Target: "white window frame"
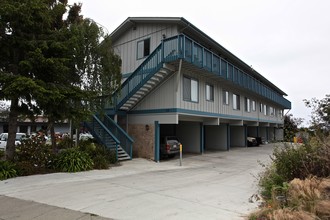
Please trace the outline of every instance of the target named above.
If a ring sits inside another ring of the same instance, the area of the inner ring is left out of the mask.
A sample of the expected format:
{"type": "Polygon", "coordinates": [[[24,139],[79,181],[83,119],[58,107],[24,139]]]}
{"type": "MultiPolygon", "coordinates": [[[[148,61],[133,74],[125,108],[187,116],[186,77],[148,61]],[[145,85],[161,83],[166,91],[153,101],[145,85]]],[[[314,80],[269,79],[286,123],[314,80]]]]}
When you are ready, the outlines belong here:
{"type": "Polygon", "coordinates": [[[236,110],[240,110],[240,95],[236,94],[233,93],[233,109],[236,110]]]}
{"type": "Polygon", "coordinates": [[[245,111],[247,112],[251,112],[251,106],[250,102],[251,100],[249,98],[245,97],[245,111]]]}
{"type": "Polygon", "coordinates": [[[147,38],[143,40],[137,42],[137,59],[141,59],[149,55],[150,55],[150,38],[147,38]]]}
{"type": "Polygon", "coordinates": [[[206,100],[208,101],[212,101],[213,103],[214,99],[214,86],[210,84],[206,84],[206,88],[205,92],[206,100]]]}
{"type": "Polygon", "coordinates": [[[256,109],[256,101],[254,100],[252,100],[252,111],[254,111],[255,113],[256,109]]]}
{"type": "Polygon", "coordinates": [[[269,108],[269,112],[270,116],[272,116],[273,118],[274,114],[274,108],[270,106],[269,108]]]}
{"type": "Polygon", "coordinates": [[[196,102],[197,104],[198,100],[199,93],[198,91],[199,89],[198,84],[198,80],[185,76],[184,75],[183,84],[183,100],[185,101],[196,102]],[[186,86],[185,81],[189,83],[186,86]],[[190,87],[186,88],[184,88],[188,85],[190,87]],[[185,80],[189,80],[189,82],[187,81],[185,80]]]}
{"type": "Polygon", "coordinates": [[[229,91],[223,90],[223,104],[225,105],[229,105],[229,91]]]}

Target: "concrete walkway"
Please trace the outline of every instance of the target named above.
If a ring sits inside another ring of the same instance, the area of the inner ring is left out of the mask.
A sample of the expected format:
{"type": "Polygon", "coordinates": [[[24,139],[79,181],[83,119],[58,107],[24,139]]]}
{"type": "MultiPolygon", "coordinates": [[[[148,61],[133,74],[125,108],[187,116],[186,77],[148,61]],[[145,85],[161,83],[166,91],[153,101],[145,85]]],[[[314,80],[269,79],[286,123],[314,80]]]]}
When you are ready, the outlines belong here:
{"type": "Polygon", "coordinates": [[[108,218],[101,217],[94,214],[80,212],[48,205],[35,202],[31,201],[22,200],[10,197],[4,196],[0,196],[0,219],[3,220],[35,220],[107,220],[108,218]]]}
{"type": "Polygon", "coordinates": [[[115,167],[108,170],[98,170],[76,173],[60,173],[22,177],[0,181],[0,219],[104,219],[108,218],[115,219],[204,219],[242,219],[257,207],[258,203],[250,203],[249,198],[257,192],[257,177],[262,168],[258,162],[266,163],[270,161],[269,157],[275,145],[270,144],[249,148],[235,148],[227,152],[207,152],[202,155],[184,155],[183,166],[180,167],[178,158],[157,163],[143,159],[134,159],[130,161],[122,162],[121,166],[115,167]]]}

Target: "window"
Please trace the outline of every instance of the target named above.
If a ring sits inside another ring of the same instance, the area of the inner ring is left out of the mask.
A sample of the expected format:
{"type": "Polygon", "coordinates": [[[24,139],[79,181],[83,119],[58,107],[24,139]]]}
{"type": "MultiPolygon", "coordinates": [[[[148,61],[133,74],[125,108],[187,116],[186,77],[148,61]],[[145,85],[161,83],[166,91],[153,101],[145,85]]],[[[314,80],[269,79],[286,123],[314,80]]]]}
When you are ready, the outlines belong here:
{"type": "Polygon", "coordinates": [[[273,107],[269,107],[269,110],[270,116],[274,116],[275,114],[274,115],[275,109],[273,107]]]}
{"type": "Polygon", "coordinates": [[[212,85],[206,84],[206,100],[209,101],[214,101],[214,87],[212,85]]]}
{"type": "Polygon", "coordinates": [[[223,91],[223,104],[228,105],[229,105],[229,92],[227,91],[223,91]]]}
{"type": "Polygon", "coordinates": [[[264,109],[263,111],[265,116],[267,115],[267,106],[265,105],[263,105],[264,109]]]}
{"type": "Polygon", "coordinates": [[[251,111],[250,100],[249,98],[245,97],[245,110],[246,112],[250,112],[251,111]]]}
{"type": "Polygon", "coordinates": [[[197,80],[185,77],[183,79],[183,98],[185,101],[198,102],[198,82],[197,80]]]}
{"type": "Polygon", "coordinates": [[[252,104],[252,111],[256,111],[256,103],[253,99],[252,104]]]}
{"type": "Polygon", "coordinates": [[[261,114],[263,111],[263,105],[264,104],[260,103],[260,110],[259,108],[261,114]]]}
{"type": "Polygon", "coordinates": [[[279,117],[281,117],[282,119],[283,115],[283,110],[279,110],[279,117]]]}
{"type": "Polygon", "coordinates": [[[236,110],[240,110],[240,96],[236,94],[233,94],[233,109],[236,110]]]}
{"type": "Polygon", "coordinates": [[[140,41],[137,42],[137,59],[140,59],[145,57],[149,55],[150,53],[150,38],[140,41]]]}

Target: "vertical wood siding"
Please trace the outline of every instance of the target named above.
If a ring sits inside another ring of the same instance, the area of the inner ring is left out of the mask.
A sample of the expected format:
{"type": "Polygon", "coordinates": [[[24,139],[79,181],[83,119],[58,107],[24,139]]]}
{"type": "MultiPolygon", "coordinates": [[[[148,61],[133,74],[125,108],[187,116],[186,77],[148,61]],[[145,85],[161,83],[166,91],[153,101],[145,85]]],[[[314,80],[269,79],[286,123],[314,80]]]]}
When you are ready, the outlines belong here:
{"type": "Polygon", "coordinates": [[[174,36],[178,34],[177,28],[175,25],[165,24],[137,24],[135,31],[133,28],[124,33],[119,40],[113,42],[114,52],[120,56],[122,60],[122,73],[132,73],[145,59],[137,59],[137,42],[145,39],[150,38],[150,53],[158,46],[163,38],[163,35],[168,38],[169,37],[174,36]]]}
{"type": "Polygon", "coordinates": [[[143,99],[134,109],[135,110],[148,110],[155,109],[172,108],[176,108],[176,78],[176,74],[173,74],[170,78],[161,85],[154,90],[143,99]]]}
{"type": "Polygon", "coordinates": [[[261,102],[267,105],[268,111],[270,106],[276,109],[278,114],[280,107],[270,103],[265,100],[260,100],[254,96],[235,89],[219,81],[208,79],[207,77],[201,76],[195,73],[189,72],[185,70],[182,70],[181,82],[185,76],[198,80],[199,89],[198,91],[199,95],[197,103],[183,100],[183,82],[179,83],[178,98],[179,102],[178,108],[186,109],[204,112],[227,115],[242,118],[249,118],[252,120],[275,121],[279,123],[283,123],[281,117],[277,114],[273,116],[268,115],[266,116],[259,111],[259,103],[261,102]],[[206,89],[206,84],[214,85],[214,101],[207,101],[205,93],[206,89]],[[245,96],[252,100],[256,101],[256,111],[252,111],[252,104],[251,107],[251,111],[249,112],[245,111],[245,96]],[[236,94],[240,96],[240,110],[233,110],[233,94],[236,94]],[[229,92],[229,105],[223,104],[223,94],[224,90],[229,92]]]}

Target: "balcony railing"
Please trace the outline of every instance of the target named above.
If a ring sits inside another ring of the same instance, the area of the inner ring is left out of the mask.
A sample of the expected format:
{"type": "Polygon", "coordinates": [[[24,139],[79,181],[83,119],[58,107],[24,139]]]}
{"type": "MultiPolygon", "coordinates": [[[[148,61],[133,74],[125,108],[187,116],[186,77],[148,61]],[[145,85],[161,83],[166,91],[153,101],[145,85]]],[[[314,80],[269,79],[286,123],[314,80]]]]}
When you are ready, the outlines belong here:
{"type": "MultiPolygon", "coordinates": [[[[175,37],[167,39],[163,41],[164,47],[164,57],[166,57],[166,52],[171,50],[171,58],[181,58],[188,62],[189,62],[200,68],[202,68],[220,77],[255,93],[273,101],[287,109],[291,109],[291,102],[286,99],[281,95],[260,81],[245,72],[238,67],[229,62],[201,45],[190,38],[184,35],[180,35],[175,37]]],[[[167,61],[165,58],[165,62],[167,61]]]]}
{"type": "Polygon", "coordinates": [[[163,40],[161,44],[149,56],[130,76],[123,84],[120,91],[119,89],[115,94],[115,98],[114,103],[117,108],[123,104],[127,100],[149,79],[160,70],[163,63],[171,62],[178,59],[182,59],[190,63],[230,82],[253,92],[270,100],[278,104],[287,109],[291,109],[291,102],[286,99],[280,94],[263,83],[245,72],[241,69],[204,47],[183,34],[163,40]]]}

